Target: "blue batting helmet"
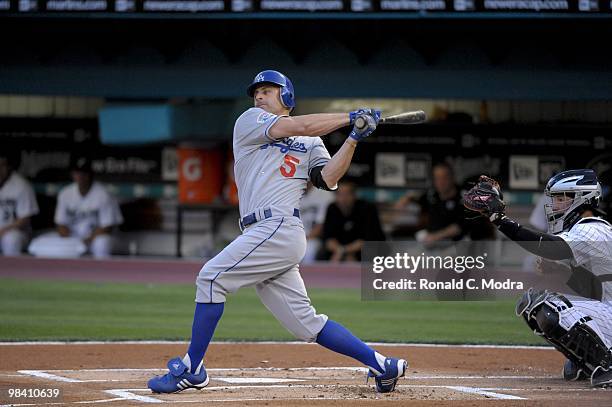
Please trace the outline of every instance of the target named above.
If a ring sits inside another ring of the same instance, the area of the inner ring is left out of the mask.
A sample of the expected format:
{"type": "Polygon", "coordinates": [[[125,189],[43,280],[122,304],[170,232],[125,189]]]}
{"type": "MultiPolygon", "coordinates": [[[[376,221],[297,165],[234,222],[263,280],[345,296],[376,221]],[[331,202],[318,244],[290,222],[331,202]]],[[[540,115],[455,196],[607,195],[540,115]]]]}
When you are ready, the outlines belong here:
{"type": "Polygon", "coordinates": [[[280,86],[280,95],[282,104],[291,110],[295,107],[295,97],[293,85],[289,78],[280,72],[273,70],[266,70],[257,74],[247,89],[248,96],[253,97],[256,87],[264,83],[268,83],[280,86]]]}

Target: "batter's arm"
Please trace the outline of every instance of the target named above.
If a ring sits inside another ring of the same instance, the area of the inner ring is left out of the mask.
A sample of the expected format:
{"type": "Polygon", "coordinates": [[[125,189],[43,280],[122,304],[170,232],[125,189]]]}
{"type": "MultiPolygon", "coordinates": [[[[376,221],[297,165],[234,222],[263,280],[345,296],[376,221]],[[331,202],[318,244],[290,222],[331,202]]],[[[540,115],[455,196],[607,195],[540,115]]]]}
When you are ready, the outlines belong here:
{"type": "Polygon", "coordinates": [[[287,137],[298,136],[319,137],[330,133],[338,129],[349,125],[350,119],[348,113],[321,113],[319,114],[313,114],[289,117],[289,116],[279,118],[268,130],[268,135],[274,139],[278,139],[287,137]]]}
{"type": "Polygon", "coordinates": [[[348,137],[347,139],[341,147],[325,165],[321,171],[321,176],[329,188],[334,188],[337,183],[344,175],[348,169],[352,160],[357,143],[358,142],[348,137]]]}

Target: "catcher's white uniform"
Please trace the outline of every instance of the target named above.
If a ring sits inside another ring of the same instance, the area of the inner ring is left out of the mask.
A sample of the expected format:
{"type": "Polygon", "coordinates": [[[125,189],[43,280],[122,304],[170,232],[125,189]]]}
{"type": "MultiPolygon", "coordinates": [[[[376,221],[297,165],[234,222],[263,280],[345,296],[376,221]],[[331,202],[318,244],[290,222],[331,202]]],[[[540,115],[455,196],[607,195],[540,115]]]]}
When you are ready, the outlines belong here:
{"type": "MultiPolygon", "coordinates": [[[[574,306],[559,313],[559,322],[564,328],[568,329],[585,317],[592,318],[587,323],[600,337],[608,348],[612,348],[612,225],[599,218],[583,218],[573,226],[570,230],[557,235],[565,240],[572,250],[573,259],[564,262],[577,272],[579,267],[583,268],[594,276],[597,284],[601,283],[601,301],[573,295],[565,296],[574,306]]],[[[560,300],[550,300],[560,307],[560,300]]]]}
{"type": "Polygon", "coordinates": [[[602,219],[589,217],[581,219],[568,230],[557,235],[565,241],[571,250],[572,259],[558,261],[572,268],[572,276],[567,284],[581,295],[569,295],[546,291],[536,291],[532,289],[525,293],[517,305],[517,315],[522,315],[532,329],[551,343],[569,359],[564,368],[564,376],[568,381],[580,376],[580,371],[591,377],[591,383],[596,386],[609,380],[606,376],[612,366],[612,225],[602,219]]]}

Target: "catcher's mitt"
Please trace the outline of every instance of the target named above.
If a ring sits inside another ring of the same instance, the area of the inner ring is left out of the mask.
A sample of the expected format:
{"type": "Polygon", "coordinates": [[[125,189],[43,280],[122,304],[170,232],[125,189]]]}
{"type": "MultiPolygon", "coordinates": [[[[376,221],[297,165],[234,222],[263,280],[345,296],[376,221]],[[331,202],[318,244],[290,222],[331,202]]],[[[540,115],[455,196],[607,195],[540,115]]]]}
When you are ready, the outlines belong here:
{"type": "Polygon", "coordinates": [[[484,216],[490,216],[494,214],[503,214],[505,209],[505,204],[499,183],[495,180],[486,176],[481,175],[476,184],[468,191],[463,195],[463,204],[467,209],[478,212],[484,216]]]}

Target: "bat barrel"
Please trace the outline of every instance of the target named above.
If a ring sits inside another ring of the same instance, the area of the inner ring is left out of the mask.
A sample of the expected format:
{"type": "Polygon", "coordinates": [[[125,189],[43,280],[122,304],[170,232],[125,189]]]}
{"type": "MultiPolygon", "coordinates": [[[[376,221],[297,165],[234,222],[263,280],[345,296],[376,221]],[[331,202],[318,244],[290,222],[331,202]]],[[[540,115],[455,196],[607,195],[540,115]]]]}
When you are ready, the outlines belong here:
{"type": "Polygon", "coordinates": [[[409,112],[387,117],[382,120],[381,119],[381,123],[392,124],[415,124],[424,122],[426,119],[426,115],[424,111],[420,110],[418,111],[409,112]]]}

